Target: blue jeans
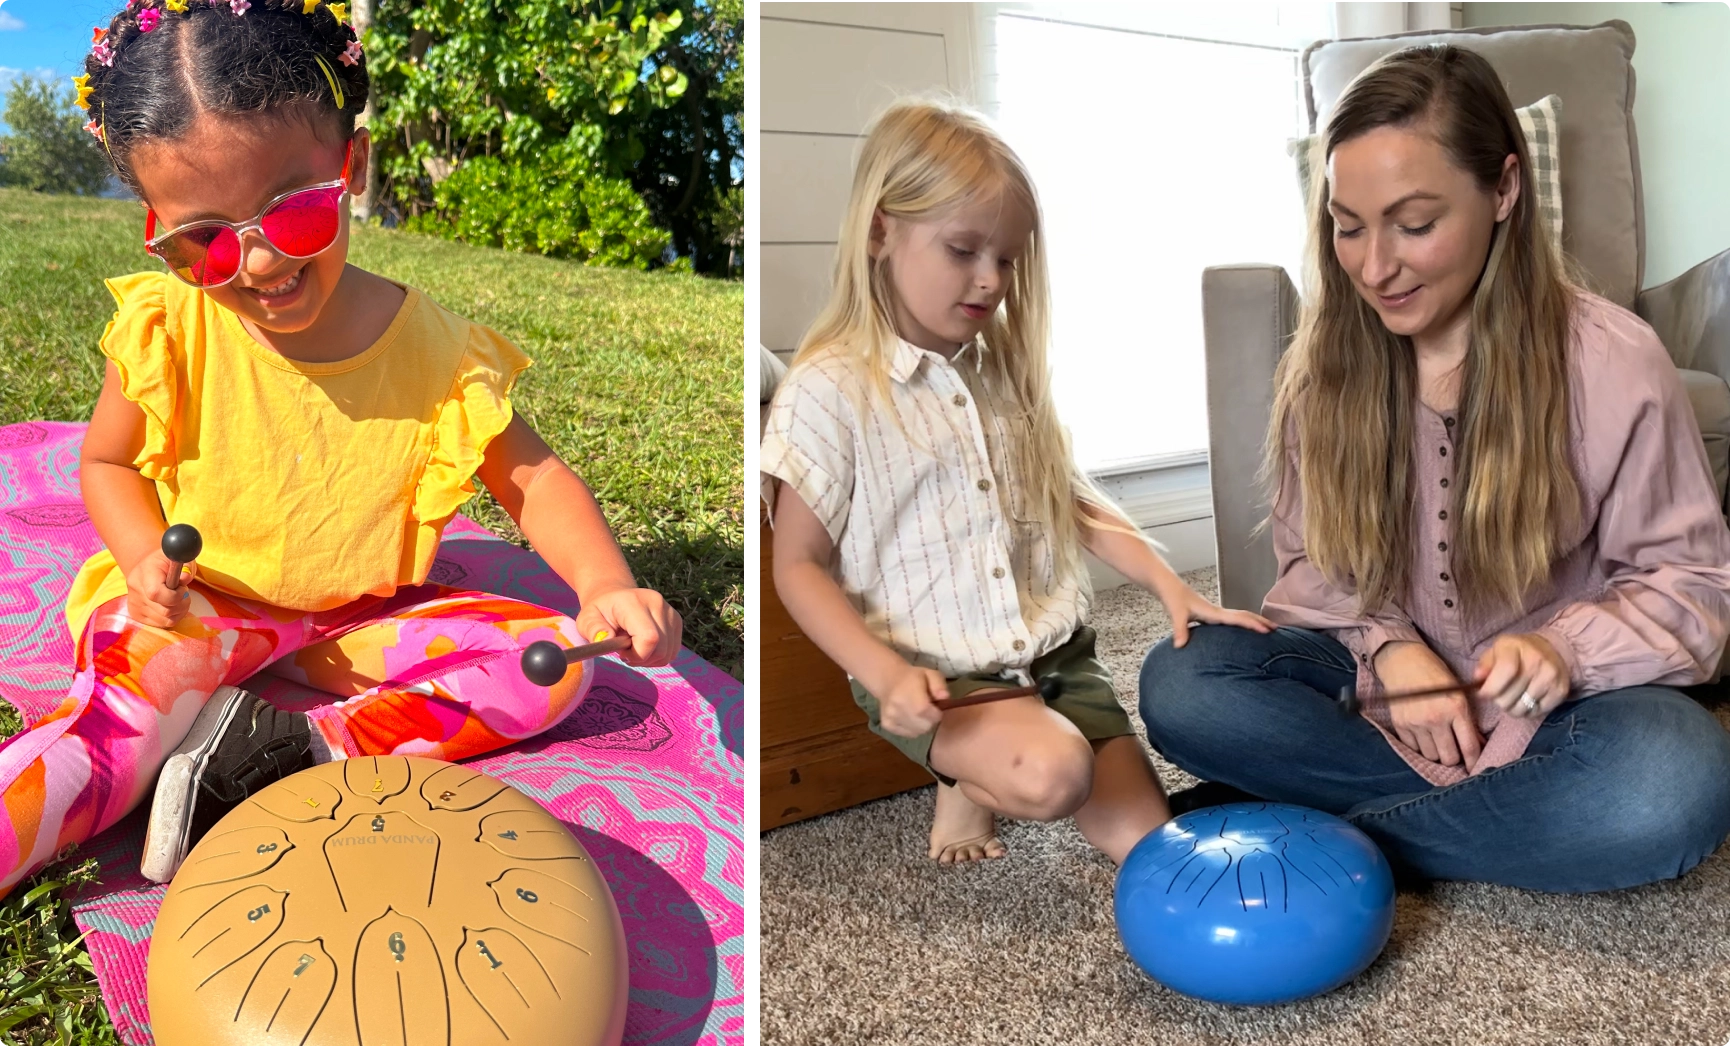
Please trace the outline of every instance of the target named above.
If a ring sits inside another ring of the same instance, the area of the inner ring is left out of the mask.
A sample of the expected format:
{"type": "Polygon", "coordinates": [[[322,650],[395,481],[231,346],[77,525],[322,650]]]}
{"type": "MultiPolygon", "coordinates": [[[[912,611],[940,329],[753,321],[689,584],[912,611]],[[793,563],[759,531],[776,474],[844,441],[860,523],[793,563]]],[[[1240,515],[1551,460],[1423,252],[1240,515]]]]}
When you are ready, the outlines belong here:
{"type": "Polygon", "coordinates": [[[1713,852],[1730,832],[1730,737],[1708,710],[1676,689],[1649,684],[1568,701],[1549,714],[1522,758],[1447,787],[1436,788],[1410,768],[1375,728],[1359,716],[1340,716],[1330,696],[1355,680],[1354,656],[1331,637],[1291,627],[1266,635],[1230,626],[1200,626],[1181,650],[1166,640],[1148,652],[1140,677],[1140,709],[1154,747],[1183,770],[1271,800],[1316,808],[1344,818],[1376,841],[1402,878],[1480,881],[1560,893],[1612,890],[1680,876],[1713,852]]]}

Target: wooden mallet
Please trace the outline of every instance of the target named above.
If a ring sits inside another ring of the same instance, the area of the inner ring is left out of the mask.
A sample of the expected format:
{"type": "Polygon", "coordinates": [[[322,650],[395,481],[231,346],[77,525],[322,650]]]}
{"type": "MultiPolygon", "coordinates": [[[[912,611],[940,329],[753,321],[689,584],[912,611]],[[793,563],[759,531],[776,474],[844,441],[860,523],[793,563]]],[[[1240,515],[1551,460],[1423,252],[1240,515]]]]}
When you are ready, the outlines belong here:
{"type": "MultiPolygon", "coordinates": [[[[1392,701],[1457,692],[1462,692],[1470,696],[1478,691],[1480,684],[1472,682],[1466,682],[1385,694],[1385,700],[1392,701]]],[[[1348,685],[1341,688],[1335,698],[1337,707],[1342,715],[1356,714],[1361,709],[1361,703],[1357,695],[1355,685],[1348,685]]]]}
{"type": "Polygon", "coordinates": [[[1038,696],[1049,702],[1058,699],[1063,693],[1063,682],[1058,676],[1047,676],[1033,685],[1008,689],[979,691],[960,697],[933,702],[939,710],[946,711],[958,708],[1028,696],[1038,696]]]}
{"type": "Polygon", "coordinates": [[[565,649],[550,641],[539,641],[532,643],[525,649],[521,659],[521,667],[524,674],[531,682],[544,687],[556,684],[565,676],[568,665],[604,654],[626,650],[632,646],[632,637],[619,634],[588,644],[565,649]]]}

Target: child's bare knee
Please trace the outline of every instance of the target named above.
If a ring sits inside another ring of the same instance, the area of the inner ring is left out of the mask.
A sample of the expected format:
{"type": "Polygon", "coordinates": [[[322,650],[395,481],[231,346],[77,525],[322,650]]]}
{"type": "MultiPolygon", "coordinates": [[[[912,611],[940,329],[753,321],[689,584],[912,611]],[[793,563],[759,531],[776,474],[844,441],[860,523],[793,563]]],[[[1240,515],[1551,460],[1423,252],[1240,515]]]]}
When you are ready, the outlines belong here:
{"type": "Polygon", "coordinates": [[[1015,759],[1012,777],[1013,793],[1022,818],[1042,821],[1057,820],[1071,815],[1085,803],[1091,791],[1093,763],[1090,747],[1084,741],[1073,744],[1049,744],[1029,747],[1015,759]]]}

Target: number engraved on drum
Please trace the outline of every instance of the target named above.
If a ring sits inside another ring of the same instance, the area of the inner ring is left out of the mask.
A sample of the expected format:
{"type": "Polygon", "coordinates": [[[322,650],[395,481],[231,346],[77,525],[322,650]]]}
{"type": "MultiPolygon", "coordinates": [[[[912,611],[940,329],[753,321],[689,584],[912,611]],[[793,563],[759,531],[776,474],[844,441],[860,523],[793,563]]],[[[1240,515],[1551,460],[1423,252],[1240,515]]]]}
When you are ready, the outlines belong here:
{"type": "Polygon", "coordinates": [[[454,798],[455,794],[454,791],[448,790],[440,792],[440,800],[447,802],[454,798]]]}
{"type": "Polygon", "coordinates": [[[517,833],[513,830],[508,830],[504,832],[498,833],[498,837],[504,839],[514,841],[518,838],[517,833]]]}
{"type": "Polygon", "coordinates": [[[371,831],[376,832],[383,832],[385,829],[385,822],[382,814],[374,817],[371,822],[371,831]]]}
{"type": "Polygon", "coordinates": [[[521,888],[517,888],[515,892],[518,897],[528,903],[538,903],[538,896],[535,892],[521,888]]]}
{"type": "Polygon", "coordinates": [[[256,848],[256,852],[261,855],[273,852],[278,849],[278,844],[274,843],[261,844],[256,848]]]}
{"type": "Polygon", "coordinates": [[[294,977],[298,977],[311,965],[316,961],[312,956],[303,953],[299,958],[298,963],[292,974],[294,977]]]}
{"type": "Polygon", "coordinates": [[[382,792],[383,788],[382,778],[375,778],[375,783],[371,790],[373,793],[382,792]]]}
{"type": "Polygon", "coordinates": [[[404,961],[406,946],[401,932],[393,932],[388,939],[388,946],[398,963],[404,961]]]}
{"type": "Polygon", "coordinates": [[[269,904],[265,904],[247,912],[248,921],[255,922],[271,911],[269,904]]]}
{"type": "Polygon", "coordinates": [[[490,969],[498,969],[502,964],[501,960],[496,959],[485,944],[484,940],[477,940],[476,944],[479,951],[490,963],[490,969]]]}

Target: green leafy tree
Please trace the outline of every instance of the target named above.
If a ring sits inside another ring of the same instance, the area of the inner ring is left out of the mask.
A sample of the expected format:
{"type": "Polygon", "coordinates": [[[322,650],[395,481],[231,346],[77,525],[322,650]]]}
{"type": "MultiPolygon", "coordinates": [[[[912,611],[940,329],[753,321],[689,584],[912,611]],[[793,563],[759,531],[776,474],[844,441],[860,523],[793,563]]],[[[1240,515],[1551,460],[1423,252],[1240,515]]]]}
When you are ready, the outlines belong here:
{"type": "Polygon", "coordinates": [[[661,53],[685,18],[678,4],[599,4],[552,0],[503,3],[496,0],[380,0],[367,33],[369,64],[376,94],[374,128],[384,180],[383,197],[407,225],[447,236],[606,264],[646,267],[658,261],[670,241],[629,181],[645,152],[640,130],[648,116],[677,102],[689,86],[689,77],[661,53]]]}
{"type": "Polygon", "coordinates": [[[110,170],[99,143],[84,128],[87,117],[73,105],[71,92],[61,93],[48,83],[27,75],[17,78],[7,91],[4,118],[12,133],[0,138],[0,183],[42,192],[65,192],[98,195],[108,183],[110,170]]]}
{"type": "Polygon", "coordinates": [[[670,231],[675,249],[700,272],[729,275],[740,265],[740,235],[742,228],[742,184],[736,175],[743,155],[743,0],[706,0],[682,5],[683,21],[662,47],[662,60],[687,74],[690,85],[676,104],[650,112],[636,132],[646,151],[631,173],[632,184],[643,194],[657,223],[670,231]]]}

